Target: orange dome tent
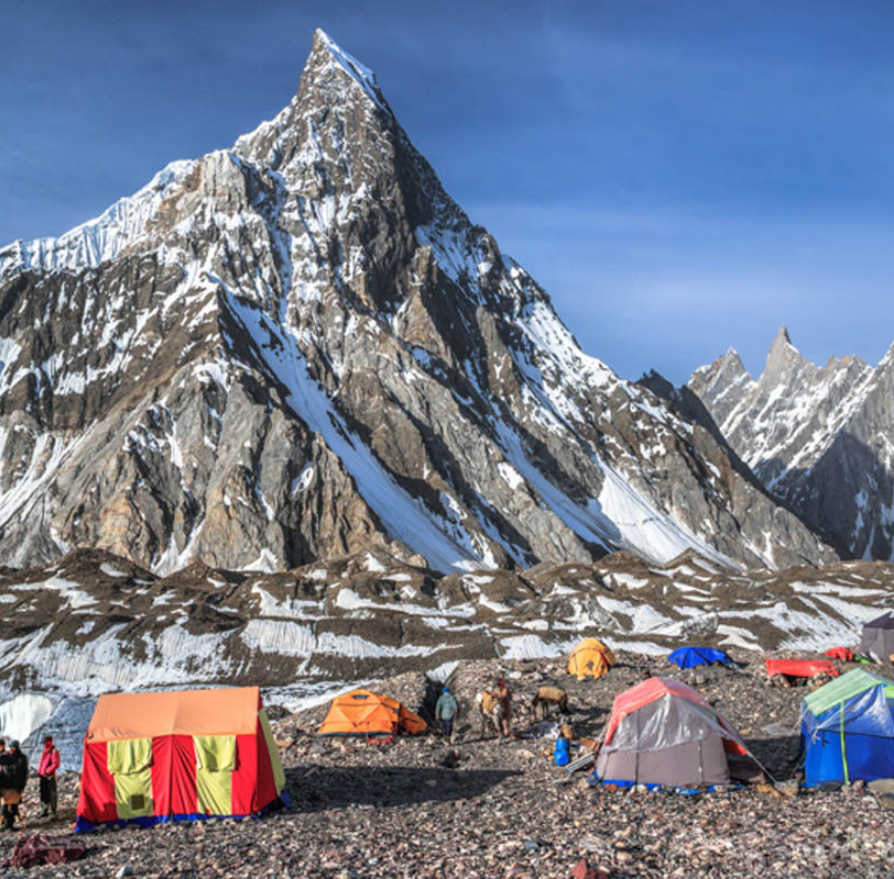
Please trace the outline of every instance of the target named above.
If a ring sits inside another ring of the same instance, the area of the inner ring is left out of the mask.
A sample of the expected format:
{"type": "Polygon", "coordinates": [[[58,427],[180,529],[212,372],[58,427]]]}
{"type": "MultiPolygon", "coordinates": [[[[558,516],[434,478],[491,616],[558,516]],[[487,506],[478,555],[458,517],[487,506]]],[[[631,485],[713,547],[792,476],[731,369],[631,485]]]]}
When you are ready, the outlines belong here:
{"type": "Polygon", "coordinates": [[[587,638],[578,644],[572,651],[569,657],[567,671],[581,680],[587,675],[597,678],[607,673],[615,663],[615,659],[611,650],[595,638],[587,638]]]}
{"type": "Polygon", "coordinates": [[[372,692],[365,689],[359,689],[336,697],[331,704],[330,709],[318,732],[318,736],[383,736],[396,735],[402,732],[415,735],[424,732],[427,727],[426,722],[410,711],[398,701],[372,692]]]}

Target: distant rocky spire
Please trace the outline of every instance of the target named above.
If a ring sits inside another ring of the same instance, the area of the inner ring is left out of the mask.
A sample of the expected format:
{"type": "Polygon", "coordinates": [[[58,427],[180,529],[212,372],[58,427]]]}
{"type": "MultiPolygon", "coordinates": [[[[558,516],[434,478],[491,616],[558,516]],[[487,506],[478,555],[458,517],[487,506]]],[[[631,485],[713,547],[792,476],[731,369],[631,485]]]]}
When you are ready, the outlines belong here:
{"type": "Polygon", "coordinates": [[[776,335],[769,350],[764,370],[760,378],[760,384],[764,387],[773,386],[786,381],[792,370],[806,362],[798,350],[792,343],[786,327],[782,325],[776,335]]]}

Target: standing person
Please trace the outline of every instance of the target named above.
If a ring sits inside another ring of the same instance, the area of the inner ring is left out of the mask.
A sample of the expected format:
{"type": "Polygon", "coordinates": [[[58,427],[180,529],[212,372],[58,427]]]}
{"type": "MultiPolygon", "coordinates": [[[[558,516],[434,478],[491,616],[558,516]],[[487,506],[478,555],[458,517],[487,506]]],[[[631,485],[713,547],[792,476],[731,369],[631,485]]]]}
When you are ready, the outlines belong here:
{"type": "Polygon", "coordinates": [[[40,782],[40,789],[41,811],[38,817],[44,817],[50,814],[55,818],[57,806],[57,788],[56,773],[60,764],[60,754],[54,745],[52,736],[46,735],[44,739],[44,750],[41,756],[37,772],[40,782]]]}
{"type": "Polygon", "coordinates": [[[27,782],[28,772],[28,761],[26,756],[21,752],[19,741],[15,740],[10,743],[10,749],[0,754],[0,794],[3,800],[3,830],[13,830],[23,792],[27,782]]]}
{"type": "Polygon", "coordinates": [[[439,698],[436,704],[435,714],[436,720],[440,721],[443,733],[452,743],[454,739],[454,731],[453,727],[458,715],[459,707],[457,701],[450,691],[448,686],[445,685],[439,698]]]}
{"type": "Polygon", "coordinates": [[[502,706],[501,728],[504,737],[509,737],[511,734],[511,718],[512,714],[511,701],[511,694],[505,680],[498,680],[497,683],[496,695],[502,706]]]}

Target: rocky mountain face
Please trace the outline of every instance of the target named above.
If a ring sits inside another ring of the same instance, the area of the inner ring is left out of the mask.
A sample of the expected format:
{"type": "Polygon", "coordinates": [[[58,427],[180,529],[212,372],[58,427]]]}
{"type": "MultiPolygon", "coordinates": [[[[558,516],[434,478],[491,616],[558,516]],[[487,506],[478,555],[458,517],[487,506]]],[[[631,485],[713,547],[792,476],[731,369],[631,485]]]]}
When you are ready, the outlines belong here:
{"type": "Polygon", "coordinates": [[[537,283],[449,198],[434,172],[399,126],[372,73],[318,31],[296,95],[280,114],[226,149],[166,167],[142,190],[60,238],[14,243],[0,252],[0,554],[9,565],[47,562],[75,547],[101,547],[159,575],[199,562],[215,568],[273,571],[377,548],[417,569],[453,571],[566,563],[590,564],[611,549],[627,549],[661,563],[690,548],[724,566],[787,565],[833,561],[836,553],[732,463],[728,449],[711,430],[680,417],[648,388],[622,381],[608,366],[582,352],[537,283]]]}
{"type": "Polygon", "coordinates": [[[703,402],[732,448],[750,467],[768,491],[845,554],[859,558],[891,560],[894,554],[894,346],[875,369],[858,357],[832,358],[821,368],[802,357],[782,327],[771,346],[764,370],[757,382],[748,374],[735,350],[693,373],[686,387],[703,402]]]}

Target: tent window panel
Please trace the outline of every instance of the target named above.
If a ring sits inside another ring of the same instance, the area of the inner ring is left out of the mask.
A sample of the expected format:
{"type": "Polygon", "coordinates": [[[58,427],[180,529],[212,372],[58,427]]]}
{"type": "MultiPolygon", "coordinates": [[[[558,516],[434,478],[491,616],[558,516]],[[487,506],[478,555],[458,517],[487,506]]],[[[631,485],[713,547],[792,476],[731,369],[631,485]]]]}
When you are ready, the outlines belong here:
{"type": "Polygon", "coordinates": [[[152,737],[132,739],[111,741],[107,745],[107,758],[108,770],[113,776],[134,774],[140,772],[152,764],[152,737]]]}
{"type": "Polygon", "coordinates": [[[154,807],[152,795],[152,787],[151,768],[148,767],[136,773],[118,775],[114,776],[115,796],[118,818],[122,820],[127,820],[132,818],[152,816],[154,812],[154,807]]]}
{"type": "Polygon", "coordinates": [[[152,789],[152,738],[147,738],[110,741],[107,746],[107,763],[109,771],[113,776],[116,805],[118,818],[123,820],[154,815],[154,807],[152,789]]]}
{"type": "Polygon", "coordinates": [[[206,769],[213,772],[232,771],[236,768],[236,736],[230,735],[228,736],[193,736],[197,763],[197,767],[206,769]]]}
{"type": "Polygon", "coordinates": [[[198,812],[208,815],[232,815],[232,774],[237,765],[236,736],[193,736],[196,758],[196,784],[198,812]]]}

